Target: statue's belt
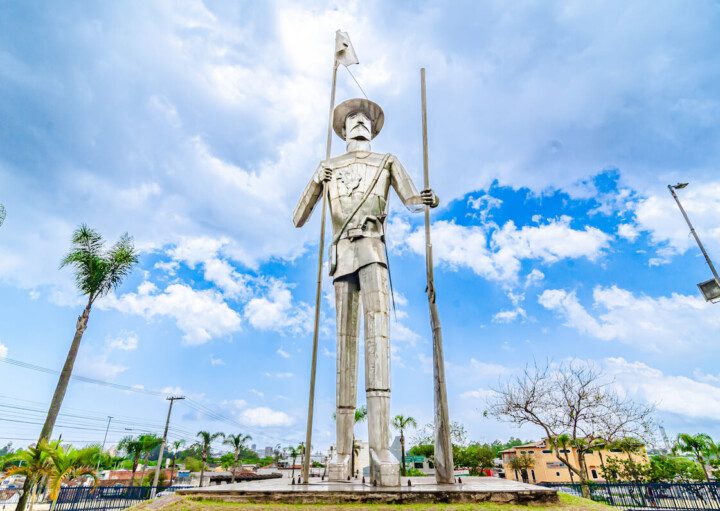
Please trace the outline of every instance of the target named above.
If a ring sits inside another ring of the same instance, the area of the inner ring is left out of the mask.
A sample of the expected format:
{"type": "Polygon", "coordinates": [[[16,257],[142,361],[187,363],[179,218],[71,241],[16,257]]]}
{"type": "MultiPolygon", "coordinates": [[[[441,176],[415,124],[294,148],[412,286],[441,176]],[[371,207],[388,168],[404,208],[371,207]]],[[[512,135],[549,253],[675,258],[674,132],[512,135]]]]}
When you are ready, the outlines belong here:
{"type": "Polygon", "coordinates": [[[383,221],[376,216],[366,215],[360,224],[347,228],[338,241],[344,239],[348,239],[351,241],[362,238],[382,238],[384,234],[383,221]]]}

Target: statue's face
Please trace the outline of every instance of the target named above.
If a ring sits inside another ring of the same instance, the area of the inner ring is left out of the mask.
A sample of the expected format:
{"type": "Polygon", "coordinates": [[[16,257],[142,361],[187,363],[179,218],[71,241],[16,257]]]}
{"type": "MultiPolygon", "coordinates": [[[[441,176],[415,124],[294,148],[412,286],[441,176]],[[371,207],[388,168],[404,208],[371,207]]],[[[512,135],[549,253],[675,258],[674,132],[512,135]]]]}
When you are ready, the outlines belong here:
{"type": "Polygon", "coordinates": [[[354,139],[357,140],[365,140],[369,141],[372,137],[371,132],[372,126],[372,122],[363,112],[357,112],[347,116],[345,120],[345,126],[346,140],[354,139]]]}

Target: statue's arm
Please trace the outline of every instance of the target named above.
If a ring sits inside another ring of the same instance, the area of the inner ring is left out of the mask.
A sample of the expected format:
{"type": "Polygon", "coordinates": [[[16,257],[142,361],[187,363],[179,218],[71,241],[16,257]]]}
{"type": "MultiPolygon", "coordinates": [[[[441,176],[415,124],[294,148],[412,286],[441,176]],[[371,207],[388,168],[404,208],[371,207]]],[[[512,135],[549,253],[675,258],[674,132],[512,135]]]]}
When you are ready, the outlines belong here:
{"type": "MultiPolygon", "coordinates": [[[[411,212],[418,212],[422,211],[426,203],[423,198],[422,194],[418,192],[416,187],[406,170],[395,156],[391,156],[389,161],[391,178],[391,183],[402,202],[411,212]]],[[[433,199],[433,203],[428,205],[435,208],[439,203],[439,198],[431,192],[433,199]]]]}
{"type": "Polygon", "coordinates": [[[323,187],[321,176],[322,166],[319,166],[303,192],[293,214],[293,222],[296,227],[302,227],[311,215],[316,204],[322,193],[323,187]]]}

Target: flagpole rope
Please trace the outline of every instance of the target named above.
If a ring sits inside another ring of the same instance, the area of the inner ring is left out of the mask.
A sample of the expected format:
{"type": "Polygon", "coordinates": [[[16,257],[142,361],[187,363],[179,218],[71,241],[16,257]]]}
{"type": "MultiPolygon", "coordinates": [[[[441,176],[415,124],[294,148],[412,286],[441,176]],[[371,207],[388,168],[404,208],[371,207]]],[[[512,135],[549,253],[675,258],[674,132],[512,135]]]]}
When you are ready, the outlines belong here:
{"type": "Polygon", "coordinates": [[[365,98],[369,100],[369,99],[362,87],[354,75],[350,70],[348,66],[344,66],[359,88],[362,93],[365,97],[365,98]]]}

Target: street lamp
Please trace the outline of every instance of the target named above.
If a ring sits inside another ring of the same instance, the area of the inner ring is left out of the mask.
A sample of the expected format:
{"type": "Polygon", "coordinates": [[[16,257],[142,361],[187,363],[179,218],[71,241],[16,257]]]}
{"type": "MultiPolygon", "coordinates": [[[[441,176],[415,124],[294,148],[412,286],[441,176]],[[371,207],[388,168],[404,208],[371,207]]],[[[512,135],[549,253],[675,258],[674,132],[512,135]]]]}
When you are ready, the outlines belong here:
{"type": "Polygon", "coordinates": [[[687,214],[681,204],[675,191],[686,187],[690,183],[678,183],[675,185],[668,185],[668,189],[675,200],[684,218],[690,229],[691,233],[695,239],[713,275],[713,278],[697,284],[706,301],[714,303],[720,301],[720,278],[710,258],[698,236],[687,214]]]}

